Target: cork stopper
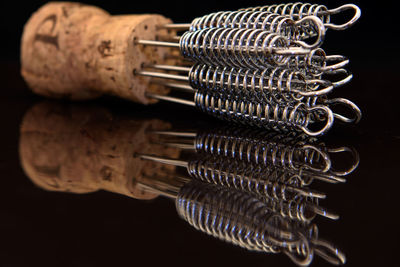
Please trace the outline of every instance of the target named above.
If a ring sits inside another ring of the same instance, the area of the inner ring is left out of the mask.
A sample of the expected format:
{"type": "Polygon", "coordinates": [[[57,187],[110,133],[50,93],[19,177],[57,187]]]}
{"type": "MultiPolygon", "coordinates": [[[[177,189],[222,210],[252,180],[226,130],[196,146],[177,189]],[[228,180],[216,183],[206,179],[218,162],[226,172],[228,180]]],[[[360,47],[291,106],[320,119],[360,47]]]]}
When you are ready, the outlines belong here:
{"type": "Polygon", "coordinates": [[[152,199],[158,195],[145,190],[139,184],[147,184],[149,177],[158,176],[165,172],[174,172],[175,167],[142,160],[134,156],[135,153],[152,153],[156,151],[167,157],[179,157],[179,150],[171,147],[167,148],[159,144],[157,135],[151,135],[147,131],[156,130],[165,130],[171,128],[168,123],[154,119],[130,119],[117,117],[104,108],[73,105],[61,105],[57,103],[42,102],[32,107],[25,115],[21,124],[19,148],[21,164],[26,174],[36,185],[46,190],[79,193],[87,193],[96,191],[100,189],[121,194],[138,199],[152,199]]]}
{"type": "Polygon", "coordinates": [[[135,42],[140,39],[151,40],[156,40],[161,36],[166,37],[174,35],[173,33],[159,27],[172,21],[158,14],[125,15],[112,16],[102,9],[84,4],[68,2],[50,2],[42,7],[32,15],[24,27],[21,43],[21,73],[28,85],[35,93],[50,97],[65,98],[76,100],[95,98],[103,94],[110,94],[143,104],[147,104],[155,101],[145,97],[145,92],[164,94],[168,93],[167,89],[159,85],[149,84],[150,78],[134,75],[135,70],[141,69],[144,64],[163,64],[165,56],[170,52],[170,48],[155,47],[146,47],[135,42]]]}

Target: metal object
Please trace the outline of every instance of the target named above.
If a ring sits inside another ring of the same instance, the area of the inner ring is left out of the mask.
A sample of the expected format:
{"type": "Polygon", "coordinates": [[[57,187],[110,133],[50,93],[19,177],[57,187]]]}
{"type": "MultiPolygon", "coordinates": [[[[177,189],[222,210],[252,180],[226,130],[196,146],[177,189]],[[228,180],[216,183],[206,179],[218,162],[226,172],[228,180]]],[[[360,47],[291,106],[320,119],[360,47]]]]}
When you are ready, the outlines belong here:
{"type": "Polygon", "coordinates": [[[305,266],[310,264],[313,258],[314,252],[319,255],[323,255],[325,259],[332,263],[344,263],[345,259],[345,255],[327,242],[317,239],[317,230],[315,225],[301,227],[300,225],[291,223],[275,213],[271,212],[266,204],[245,193],[214,185],[202,183],[189,183],[182,187],[178,195],[176,203],[178,213],[190,224],[200,231],[250,250],[271,253],[277,253],[282,252],[288,255],[293,261],[299,265],[305,266]],[[330,252],[330,256],[328,253],[320,253],[323,251],[330,252]]]}
{"type": "MultiPolygon", "coordinates": [[[[312,262],[314,255],[318,255],[333,264],[343,264],[346,260],[345,255],[332,244],[318,237],[318,229],[316,225],[306,221],[299,222],[283,216],[282,213],[274,212],[273,209],[278,209],[279,202],[275,203],[259,199],[245,192],[213,184],[196,181],[183,182],[180,178],[168,178],[161,177],[148,179],[147,183],[140,184],[146,190],[164,195],[175,199],[176,208],[179,215],[192,226],[200,231],[248,250],[269,253],[284,253],[295,263],[301,266],[307,266],[312,262]],[[172,180],[180,180],[176,183],[170,184],[172,180]]],[[[294,205],[288,207],[293,210],[294,205]]]]}
{"type": "Polygon", "coordinates": [[[307,16],[313,15],[319,17],[324,24],[325,28],[329,29],[340,30],[344,30],[350,27],[359,19],[361,15],[361,11],[359,7],[353,4],[346,4],[334,9],[328,9],[325,5],[321,5],[308,3],[294,2],[296,3],[289,3],[277,4],[254,7],[240,9],[240,11],[260,11],[260,12],[264,11],[282,15],[286,15],[295,20],[300,20],[307,16]],[[351,19],[346,22],[342,24],[337,24],[331,23],[331,15],[341,13],[346,10],[354,10],[354,15],[351,19]]]}
{"type": "Polygon", "coordinates": [[[311,181],[314,179],[325,181],[330,183],[345,182],[343,177],[353,172],[357,167],[359,163],[359,155],[354,149],[344,146],[331,148],[320,142],[315,138],[309,137],[304,134],[280,134],[276,132],[266,132],[237,127],[223,127],[206,131],[196,132],[156,131],[153,133],[167,138],[163,143],[169,146],[192,151],[196,153],[225,157],[263,166],[269,180],[274,181],[278,181],[298,186],[310,185],[311,181]],[[338,169],[335,165],[332,158],[334,156],[345,156],[346,153],[351,156],[348,166],[344,168],[338,169]],[[173,138],[172,142],[169,138],[173,138]]]}
{"type": "MultiPolygon", "coordinates": [[[[346,99],[338,98],[330,100],[319,95],[327,94],[336,87],[343,85],[351,79],[351,75],[347,75],[342,81],[334,82],[318,79],[309,79],[301,73],[283,68],[270,68],[263,71],[216,67],[204,64],[196,64],[191,68],[177,68],[173,67],[169,70],[176,70],[189,73],[186,75],[147,71],[139,71],[137,74],[153,77],[174,80],[186,83],[173,83],[165,82],[164,85],[194,93],[194,101],[152,94],[149,97],[195,106],[205,112],[222,119],[269,129],[279,129],[285,131],[292,129],[300,130],[310,135],[314,136],[323,134],[331,128],[334,118],[350,123],[357,122],[361,117],[361,111],[354,103],[346,99]],[[333,112],[329,107],[340,104],[345,107],[353,113],[351,118],[333,112]],[[309,130],[308,125],[315,122],[322,122],[326,124],[318,130],[309,130]],[[324,87],[319,88],[320,84],[324,87]]],[[[168,70],[168,66],[157,66],[150,66],[157,69],[168,70]]]]}
{"type": "Polygon", "coordinates": [[[330,92],[335,88],[345,84],[351,79],[352,75],[348,74],[343,80],[336,82],[314,78],[310,79],[301,72],[285,68],[276,67],[274,68],[266,68],[262,70],[255,70],[239,68],[225,67],[216,67],[204,64],[195,64],[191,69],[189,73],[189,84],[196,89],[222,93],[227,91],[239,98],[244,97],[261,101],[268,100],[273,101],[278,103],[283,101],[287,102],[298,101],[307,96],[317,96],[326,94],[330,92]]]}
{"type": "Polygon", "coordinates": [[[246,129],[225,127],[199,132],[151,131],[147,134],[156,135],[160,145],[171,146],[194,154],[187,154],[187,160],[175,159],[149,154],[138,153],[134,155],[144,160],[149,160],[163,164],[183,167],[192,179],[245,192],[258,198],[270,205],[271,210],[293,220],[310,221],[318,214],[333,219],[338,219],[337,215],[318,205],[318,199],[324,198],[325,194],[308,188],[314,179],[331,183],[345,182],[344,176],[348,175],[357,168],[359,161],[358,153],[353,149],[345,147],[329,148],[315,138],[308,137],[304,134],[297,135],[293,134],[289,135],[278,134],[273,132],[268,134],[261,131],[246,129]],[[338,169],[330,156],[338,153],[337,157],[347,157],[342,153],[348,153],[351,157],[349,166],[338,169]]]}
{"type": "Polygon", "coordinates": [[[196,31],[208,28],[227,28],[250,29],[258,29],[267,32],[276,33],[296,42],[304,48],[313,49],[319,47],[323,42],[325,35],[325,27],[321,20],[316,16],[306,16],[296,21],[292,20],[289,16],[281,15],[267,11],[223,11],[221,12],[214,13],[195,19],[191,24],[190,31],[196,31]],[[304,34],[299,34],[303,28],[307,28],[309,27],[313,28],[313,36],[316,35],[315,42],[310,44],[301,40],[307,39],[311,36],[307,36],[304,34]]]}
{"type": "Polygon", "coordinates": [[[242,162],[227,158],[213,157],[203,157],[198,160],[188,161],[171,159],[149,155],[137,155],[143,159],[150,160],[158,162],[187,168],[188,173],[191,177],[205,182],[217,184],[238,189],[263,197],[280,200],[292,200],[299,196],[304,196],[316,198],[325,198],[325,194],[310,189],[293,186],[289,184],[280,182],[279,180],[270,180],[269,173],[264,173],[264,168],[260,168],[249,163],[242,162]]]}
{"type": "Polygon", "coordinates": [[[245,128],[225,126],[198,131],[152,131],[148,133],[156,136],[159,144],[180,149],[186,155],[185,160],[168,158],[149,154],[135,154],[140,158],[164,164],[184,167],[186,171],[193,179],[242,191],[261,199],[269,205],[271,210],[286,218],[294,220],[310,222],[317,214],[332,219],[338,219],[337,215],[318,205],[318,200],[324,198],[324,194],[309,188],[313,180],[317,180],[330,183],[342,183],[346,181],[345,177],[354,171],[359,163],[359,157],[357,151],[348,147],[330,147],[321,142],[316,138],[301,134],[292,133],[288,135],[245,128]],[[337,164],[337,159],[345,159],[346,164],[337,164]]]}
{"type": "Polygon", "coordinates": [[[150,93],[146,97],[194,106],[207,113],[221,119],[247,125],[287,132],[294,130],[303,132],[311,136],[323,135],[332,127],[334,119],[349,123],[357,123],[361,118],[361,111],[352,101],[342,98],[329,99],[326,95],[336,88],[345,85],[352,79],[353,75],[344,68],[350,60],[340,55],[327,55],[321,47],[327,28],[342,30],[349,27],[360,17],[360,9],[354,5],[345,5],[333,10],[328,10],[325,6],[296,3],[251,8],[245,10],[217,12],[194,19],[191,24],[167,24],[164,28],[179,30],[188,30],[181,35],[167,41],[157,40],[137,40],[139,44],[171,47],[179,49],[182,65],[175,66],[157,65],[147,65],[134,73],[155,78],[155,82],[194,94],[192,101],[182,97],[167,96],[150,93]],[[343,25],[330,24],[330,16],[348,9],[356,10],[354,17],[343,25]],[[339,113],[331,109],[341,105],[349,114],[339,113]],[[306,42],[310,38],[316,42],[311,44],[306,42]],[[149,70],[149,68],[164,71],[162,72],[149,70]],[[190,60],[193,65],[189,68],[190,60]]]}
{"type": "Polygon", "coordinates": [[[251,30],[235,28],[206,28],[193,32],[185,32],[180,39],[179,46],[181,52],[183,56],[197,62],[201,62],[209,64],[221,66],[242,67],[254,69],[261,69],[265,67],[283,66],[288,68],[305,69],[310,68],[321,73],[325,71],[337,69],[346,65],[348,61],[344,56],[326,56],[325,52],[321,49],[308,50],[296,45],[288,39],[275,33],[271,33],[259,30],[251,30]],[[339,61],[327,67],[326,62],[332,60],[339,61]]]}
{"type": "Polygon", "coordinates": [[[185,100],[180,98],[152,94],[148,94],[148,97],[187,105],[196,106],[202,111],[220,119],[246,125],[254,126],[270,130],[275,130],[283,132],[298,131],[303,132],[311,136],[318,136],[324,134],[332,127],[334,119],[334,115],[330,109],[326,106],[318,105],[311,107],[307,107],[304,103],[300,102],[293,106],[273,103],[261,103],[244,100],[239,100],[231,99],[229,96],[223,97],[217,94],[204,93],[197,91],[194,97],[194,101],[185,100]],[[318,129],[310,129],[309,126],[315,122],[312,117],[317,118],[313,113],[318,113],[318,119],[323,125],[318,129]]]}
{"type": "Polygon", "coordinates": [[[319,255],[332,264],[341,264],[345,262],[345,255],[330,243],[319,238],[317,226],[311,223],[317,215],[336,220],[340,216],[320,206],[319,201],[326,195],[308,187],[314,179],[332,183],[345,182],[344,177],[352,172],[357,168],[359,161],[358,153],[354,150],[346,147],[331,148],[314,137],[297,133],[282,134],[251,129],[225,126],[197,131],[178,131],[174,130],[160,131],[151,130],[146,134],[157,135],[158,144],[181,149],[181,159],[175,159],[149,154],[136,153],[135,157],[163,164],[181,167],[175,170],[157,174],[156,181],[146,184],[144,188],[174,198],[177,210],[181,217],[198,230],[249,250],[270,253],[284,253],[298,265],[307,266],[312,262],[314,255],[319,255]],[[343,158],[348,159],[343,153],[347,153],[352,156],[349,166],[339,169],[335,166],[334,160],[343,158]],[[163,182],[179,180],[180,184],[172,188],[163,182]]]}
{"type": "Polygon", "coordinates": [[[337,82],[333,82],[316,78],[309,78],[300,72],[280,67],[268,68],[261,70],[257,70],[229,67],[222,67],[196,63],[191,68],[187,68],[164,65],[155,65],[148,68],[174,71],[178,69],[186,75],[174,75],[156,72],[140,71],[137,73],[142,75],[180,81],[188,82],[193,89],[198,90],[207,90],[214,93],[227,94],[234,96],[239,99],[244,97],[261,101],[287,102],[300,101],[305,97],[312,97],[326,94],[330,92],[334,89],[347,83],[351,79],[352,75],[347,73],[345,78],[337,82]]]}

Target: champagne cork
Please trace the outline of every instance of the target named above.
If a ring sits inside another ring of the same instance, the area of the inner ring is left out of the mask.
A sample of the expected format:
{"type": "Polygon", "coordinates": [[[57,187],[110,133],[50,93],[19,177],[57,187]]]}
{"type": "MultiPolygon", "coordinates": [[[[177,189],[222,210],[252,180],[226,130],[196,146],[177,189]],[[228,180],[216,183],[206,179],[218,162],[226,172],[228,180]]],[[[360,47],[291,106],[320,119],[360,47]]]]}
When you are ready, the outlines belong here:
{"type": "Polygon", "coordinates": [[[168,90],[160,85],[150,84],[150,78],[133,74],[136,70],[141,69],[144,64],[163,64],[164,58],[169,53],[170,48],[156,47],[146,47],[135,42],[141,39],[156,40],[161,36],[171,36],[173,33],[159,27],[172,21],[158,14],[125,15],[112,16],[102,9],[84,4],[68,2],[50,2],[42,7],[32,15],[24,27],[21,43],[21,74],[29,86],[35,93],[49,97],[64,98],[79,100],[95,98],[104,94],[110,94],[144,104],[148,104],[156,101],[145,97],[145,92],[161,94],[167,94],[168,90]]]}
{"type": "Polygon", "coordinates": [[[25,115],[21,124],[19,148],[21,165],[27,176],[37,185],[45,190],[78,193],[87,193],[96,191],[101,189],[139,199],[151,199],[157,197],[157,194],[145,190],[141,184],[146,184],[148,179],[159,176],[166,171],[174,173],[175,167],[144,160],[134,157],[134,153],[151,153],[155,151],[167,157],[179,157],[179,150],[175,148],[166,148],[159,144],[157,135],[147,134],[152,130],[165,130],[170,128],[169,123],[154,119],[136,119],[118,118],[104,108],[44,102],[33,106],[25,115]]]}

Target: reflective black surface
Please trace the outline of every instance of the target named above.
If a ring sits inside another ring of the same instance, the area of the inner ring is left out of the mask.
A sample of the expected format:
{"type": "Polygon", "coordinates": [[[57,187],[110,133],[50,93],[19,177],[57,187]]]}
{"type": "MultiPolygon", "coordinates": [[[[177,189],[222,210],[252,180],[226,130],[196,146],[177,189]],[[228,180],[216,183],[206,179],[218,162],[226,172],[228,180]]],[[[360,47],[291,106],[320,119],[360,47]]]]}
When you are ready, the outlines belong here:
{"type": "MultiPolygon", "coordinates": [[[[140,200],[102,190],[86,194],[46,191],[38,187],[25,175],[21,165],[21,124],[29,118],[34,110],[43,105],[53,107],[51,112],[37,114],[37,121],[49,121],[52,112],[65,117],[65,111],[74,114],[73,110],[89,110],[100,119],[108,117],[118,128],[118,121],[146,120],[156,118],[166,121],[177,129],[203,129],[220,127],[221,123],[186,107],[173,106],[163,103],[148,108],[112,98],[105,98],[94,101],[74,104],[51,101],[32,95],[18,77],[18,64],[8,64],[5,70],[8,74],[8,87],[4,87],[5,97],[1,98],[2,120],[2,142],[1,165],[2,178],[1,195],[1,230],[2,240],[1,259],[5,266],[49,265],[72,266],[134,264],[138,261],[142,264],[157,265],[172,261],[177,265],[231,264],[235,265],[250,264],[276,264],[295,265],[283,254],[273,255],[249,251],[211,237],[194,229],[178,216],[174,202],[165,197],[158,197],[151,200],[140,200]]],[[[364,108],[366,115],[360,125],[355,127],[336,126],[322,141],[331,145],[342,145],[354,147],[360,154],[360,165],[354,172],[346,177],[347,182],[342,184],[315,183],[312,188],[325,193],[328,197],[319,203],[340,214],[340,219],[335,221],[318,216],[312,221],[318,225],[320,235],[332,242],[346,254],[348,265],[397,264],[396,256],[398,229],[395,217],[397,206],[397,166],[399,142],[396,132],[389,127],[385,118],[379,126],[369,115],[369,108],[364,108]]],[[[315,256],[312,266],[329,266],[325,260],[315,256]]],[[[362,82],[368,73],[359,71],[353,87],[362,82]]],[[[59,156],[56,148],[42,147],[43,152],[54,150],[54,160],[59,156]]],[[[82,128],[79,133],[84,138],[94,138],[82,128]]],[[[370,107],[369,99],[360,97],[363,106],[370,107]]],[[[71,123],[82,118],[71,115],[66,117],[71,123]]],[[[33,159],[40,159],[40,146],[36,153],[31,155],[33,159]]],[[[44,131],[50,125],[38,124],[38,130],[44,131]]],[[[57,131],[63,121],[59,121],[52,130],[57,131]]],[[[362,88],[352,87],[353,92],[362,88]]],[[[76,172],[76,179],[82,178],[76,172]]],[[[157,154],[160,150],[151,152],[157,154]]]]}
{"type": "MultiPolygon", "coordinates": [[[[18,45],[9,40],[4,47],[13,52],[5,55],[0,67],[1,81],[0,113],[1,133],[0,171],[2,176],[0,194],[0,266],[115,266],[138,265],[156,266],[173,264],[177,266],[214,266],[218,265],[245,266],[278,265],[295,266],[286,255],[252,252],[197,231],[183,219],[179,217],[173,200],[163,196],[142,200],[104,190],[81,194],[43,190],[32,182],[21,167],[21,125],[36,106],[48,103],[63,110],[71,110],[70,104],[47,100],[30,93],[19,74],[19,66],[17,62],[18,45]]],[[[373,19],[374,7],[363,8],[363,18],[354,30],[330,36],[327,42],[327,52],[348,54],[352,62],[350,68],[354,75],[353,81],[341,90],[339,95],[354,100],[363,111],[363,118],[358,126],[336,125],[321,141],[333,146],[353,146],[359,153],[360,163],[357,169],[346,177],[347,182],[338,184],[316,183],[313,189],[326,193],[328,197],[319,203],[340,215],[340,219],[336,221],[318,216],[312,222],[318,225],[321,237],[332,242],[346,254],[346,266],[399,266],[397,257],[399,230],[396,218],[398,207],[398,165],[400,144],[398,120],[399,116],[397,94],[399,81],[394,57],[376,53],[376,42],[368,43],[371,32],[377,32],[382,28],[381,34],[388,34],[388,17],[382,15],[373,19]],[[343,43],[350,37],[358,40],[347,44],[343,43]],[[386,27],[374,25],[376,20],[386,27]],[[334,39],[340,35],[342,39],[334,39]]],[[[98,110],[99,118],[105,117],[121,121],[130,121],[138,118],[147,119],[156,118],[167,122],[177,129],[198,129],[217,128],[221,123],[190,108],[163,103],[147,107],[108,97],[99,100],[74,104],[74,108],[98,110]]],[[[9,20],[21,26],[15,31],[5,23],[1,25],[10,35],[11,40],[17,40],[25,17],[42,4],[37,2],[9,20]]],[[[190,12],[173,11],[170,16],[184,23],[190,12]]],[[[316,256],[310,266],[333,266],[322,258],[316,256]]],[[[123,9],[116,4],[112,6],[102,5],[112,13],[123,13],[123,9]]],[[[379,47],[387,52],[395,46],[390,42],[379,47]]],[[[40,160],[41,147],[30,158],[40,160]]],[[[140,8],[140,12],[153,10],[155,5],[140,8]]],[[[155,12],[164,13],[168,8],[163,4],[155,12]]],[[[93,138],[89,133],[81,130],[82,138],[93,138]]],[[[195,10],[200,14],[207,12],[204,8],[195,10]]],[[[54,149],[54,161],[60,154],[54,149]]],[[[49,125],[36,126],[42,130],[49,125]]],[[[77,179],[82,177],[76,172],[77,179]]]]}

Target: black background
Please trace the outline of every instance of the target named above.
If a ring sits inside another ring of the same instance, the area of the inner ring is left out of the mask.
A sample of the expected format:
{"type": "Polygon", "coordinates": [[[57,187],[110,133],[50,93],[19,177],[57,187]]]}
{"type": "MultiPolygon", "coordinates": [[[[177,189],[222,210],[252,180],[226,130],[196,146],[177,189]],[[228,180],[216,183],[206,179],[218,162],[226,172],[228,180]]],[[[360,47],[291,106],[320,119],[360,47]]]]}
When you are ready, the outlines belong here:
{"type": "MultiPolygon", "coordinates": [[[[234,266],[293,265],[285,256],[251,253],[207,236],[193,229],[177,216],[173,202],[162,198],[147,202],[132,199],[107,192],[98,192],[86,195],[46,192],[34,186],[24,174],[19,164],[18,151],[19,126],[24,113],[31,107],[44,99],[31,93],[19,74],[19,42],[24,24],[32,13],[47,1],[1,1],[1,38],[0,145],[0,266],[114,266],[141,265],[156,266],[170,264],[177,266],[229,265],[234,266]]],[[[398,58],[398,19],[394,2],[354,1],[362,10],[362,16],[358,23],[344,32],[329,31],[323,47],[328,54],[344,54],[352,60],[349,68],[354,74],[354,81],[333,93],[351,99],[359,105],[363,112],[363,120],[356,126],[337,126],[323,139],[335,143],[341,143],[354,146],[360,153],[361,161],[359,169],[349,177],[347,184],[323,187],[321,191],[327,192],[329,198],[323,202],[342,216],[337,222],[320,219],[316,220],[322,235],[335,242],[347,254],[349,266],[398,266],[398,248],[399,230],[397,217],[398,209],[398,167],[400,142],[398,100],[399,81],[398,58]]],[[[247,6],[262,5],[268,1],[125,1],[82,1],[102,8],[113,14],[140,13],[161,13],[177,22],[189,22],[195,17],[218,10],[232,10],[247,6]]],[[[139,111],[166,118],[175,118],[183,122],[208,119],[204,115],[185,107],[173,106],[163,103],[148,108],[112,98],[91,101],[96,105],[104,106],[117,113],[130,114],[139,111]]],[[[341,1],[323,1],[329,7],[335,7],[347,2],[341,1]]],[[[312,266],[329,266],[323,260],[316,258],[312,266]]]]}

